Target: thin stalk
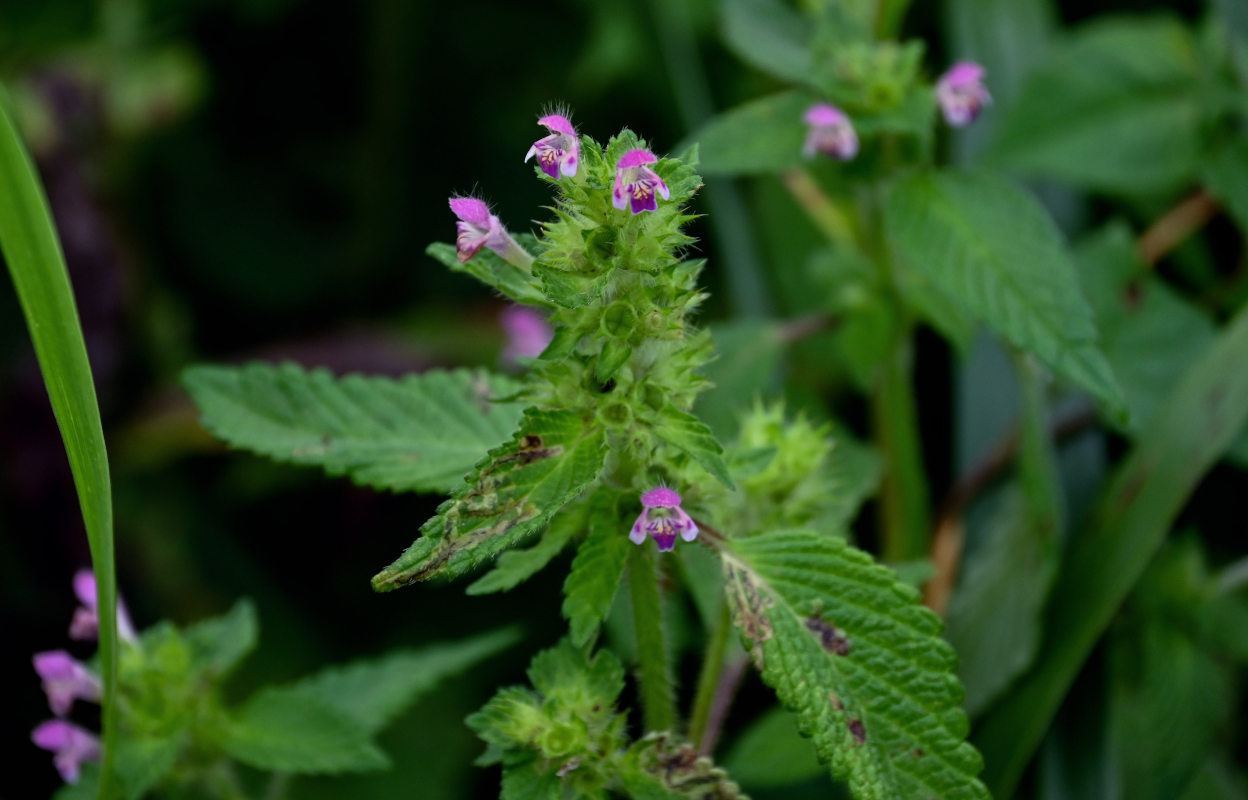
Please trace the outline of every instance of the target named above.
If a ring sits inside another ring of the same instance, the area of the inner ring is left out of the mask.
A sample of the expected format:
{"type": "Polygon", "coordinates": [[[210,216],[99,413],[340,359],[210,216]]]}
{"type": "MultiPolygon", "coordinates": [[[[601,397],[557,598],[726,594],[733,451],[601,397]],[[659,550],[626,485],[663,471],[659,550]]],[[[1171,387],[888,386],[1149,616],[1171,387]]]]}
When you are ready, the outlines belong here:
{"type": "Polygon", "coordinates": [[[709,755],[713,752],[723,728],[724,723],[749,665],[749,657],[739,652],[737,656],[729,660],[723,669],[716,687],[706,729],[699,746],[699,754],[709,755]]]}
{"type": "Polygon", "coordinates": [[[854,242],[855,238],[853,226],[849,217],[821,188],[808,172],[799,168],[787,170],[782,176],[782,182],[793,198],[805,212],[814,225],[834,244],[854,242]]]}
{"type": "Polygon", "coordinates": [[[928,490],[923,463],[920,435],[911,379],[912,375],[913,347],[910,326],[903,326],[886,361],[882,366],[873,397],[873,420],[876,441],[884,453],[886,466],[880,493],[881,550],[884,560],[896,563],[922,558],[927,554],[930,527],[928,490]]]}
{"type": "Polygon", "coordinates": [[[670,659],[666,643],[655,549],[647,546],[633,549],[630,557],[629,576],[639,668],[638,673],[644,722],[647,731],[673,731],[676,727],[676,714],[671,682],[670,659]]]}
{"type": "Polygon", "coordinates": [[[707,647],[698,681],[694,702],[690,718],[688,740],[698,745],[700,754],[709,755],[709,751],[703,751],[704,741],[713,704],[721,678],[726,654],[731,637],[732,624],[730,612],[726,602],[721,601],[719,612],[716,618],[707,647]]]}

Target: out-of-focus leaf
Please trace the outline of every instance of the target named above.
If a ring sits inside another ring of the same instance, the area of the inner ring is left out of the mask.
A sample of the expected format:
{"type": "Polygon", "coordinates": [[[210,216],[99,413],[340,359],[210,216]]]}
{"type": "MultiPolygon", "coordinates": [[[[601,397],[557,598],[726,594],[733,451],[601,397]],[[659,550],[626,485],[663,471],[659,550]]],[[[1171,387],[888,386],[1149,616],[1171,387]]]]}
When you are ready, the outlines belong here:
{"type": "Polygon", "coordinates": [[[1084,187],[1123,192],[1156,191],[1173,187],[1196,174],[1204,145],[1195,44],[1186,27],[1175,19],[1161,17],[1104,19],[1086,25],[1057,48],[1026,84],[1017,104],[1007,111],[999,138],[990,150],[991,160],[1030,175],[1053,177],[1084,187]]]}
{"type": "Polygon", "coordinates": [[[421,527],[422,534],[397,560],[371,579],[376,591],[386,591],[429,578],[457,576],[519,543],[539,529],[597,478],[605,457],[603,429],[589,426],[577,412],[529,409],[513,439],[489,453],[468,478],[467,484],[439,507],[438,513],[421,527]]]}
{"type": "Polygon", "coordinates": [[[774,708],[765,712],[737,737],[723,760],[725,768],[740,783],[748,788],[780,787],[804,781],[825,774],[815,755],[813,744],[809,738],[801,736],[792,715],[783,709],[774,708]]]}
{"type": "Polygon", "coordinates": [[[806,92],[786,91],[748,102],[722,113],[705,124],[689,138],[699,144],[702,171],[707,174],[754,174],[773,173],[801,165],[803,161],[802,150],[807,130],[802,116],[813,101],[806,92]]]}
{"type": "Polygon", "coordinates": [[[1163,540],[1171,523],[1205,473],[1227,449],[1248,418],[1248,370],[1241,369],[1248,357],[1248,312],[1242,310],[1206,352],[1187,371],[1120,466],[1080,535],[1072,538],[1046,610],[1040,659],[1019,684],[986,715],[975,736],[987,763],[986,779],[997,797],[1010,796],[1081,665],[1163,540]]]}
{"type": "Polygon", "coordinates": [[[184,371],[183,381],[200,411],[205,427],[231,444],[285,462],[320,466],[331,475],[347,475],[359,484],[398,491],[451,491],[461,486],[464,477],[489,449],[504,441],[518,423],[523,406],[515,403],[491,403],[491,398],[512,394],[520,387],[516,381],[481,370],[434,370],[400,379],[351,375],[338,378],[325,369],[306,370],[292,363],[273,365],[254,363],[241,367],[196,366],[184,371]]]}
{"type": "Polygon", "coordinates": [[[1234,767],[1223,758],[1211,755],[1207,758],[1179,800],[1241,800],[1248,795],[1248,777],[1242,770],[1234,767]]]}
{"type": "Polygon", "coordinates": [[[222,616],[198,622],[184,630],[183,637],[190,654],[194,671],[201,674],[207,673],[215,679],[229,674],[257,645],[259,634],[255,610],[250,601],[244,599],[237,602],[231,610],[222,616]]]}
{"type": "Polygon", "coordinates": [[[809,44],[812,32],[811,25],[788,6],[778,0],[726,0],[721,5],[722,31],[725,44],[744,61],[787,82],[796,83],[806,81],[811,70],[811,57],[809,44]]]}
{"type": "Polygon", "coordinates": [[[1248,140],[1236,139],[1216,151],[1212,156],[1204,171],[1204,180],[1210,190],[1227,209],[1238,226],[1243,236],[1248,237],[1248,140]]]}
{"type": "Polygon", "coordinates": [[[885,204],[885,226],[891,245],[912,268],[928,277],[935,288],[1024,351],[1034,355],[1061,376],[1092,394],[1112,415],[1126,417],[1126,404],[1112,371],[1098,345],[1096,328],[1060,234],[1039,203],[1009,182],[982,170],[916,174],[896,186],[885,204]]]}
{"type": "Polygon", "coordinates": [[[731,437],[738,429],[738,418],[760,394],[774,388],[786,342],[781,325],[773,321],[741,320],[712,327],[718,357],[706,367],[705,372],[714,387],[698,397],[695,412],[719,437],[731,437]]]}

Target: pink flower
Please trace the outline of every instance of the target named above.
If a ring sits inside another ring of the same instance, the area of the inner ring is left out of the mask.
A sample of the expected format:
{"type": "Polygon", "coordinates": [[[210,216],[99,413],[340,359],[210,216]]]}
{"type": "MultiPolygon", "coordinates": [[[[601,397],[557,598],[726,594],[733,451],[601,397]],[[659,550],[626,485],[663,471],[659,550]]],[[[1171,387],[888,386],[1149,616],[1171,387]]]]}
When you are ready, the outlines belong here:
{"type": "Polygon", "coordinates": [[[631,204],[631,213],[635,214],[648,210],[657,210],[656,194],[667,200],[670,196],[669,189],[663,180],[646,165],[656,163],[658,158],[648,151],[640,149],[633,149],[624,154],[617,164],[617,173],[613,188],[613,203],[616,208],[623,209],[631,204]]]}
{"type": "Polygon", "coordinates": [[[99,680],[79,662],[63,649],[38,653],[33,656],[34,669],[41,679],[51,709],[56,716],[63,717],[70,711],[76,698],[95,702],[99,702],[101,689],[99,680]]]}
{"type": "Polygon", "coordinates": [[[54,753],[54,763],[63,780],[72,784],[77,782],[82,762],[99,760],[101,753],[99,739],[86,730],[74,724],[59,719],[44,722],[32,732],[32,742],[40,748],[54,753]]]}
{"type": "Polygon", "coordinates": [[[525,269],[530,267],[533,259],[511,236],[502,225],[498,217],[491,214],[488,206],[482,200],[471,197],[450,197],[449,207],[458,218],[456,246],[459,263],[467,262],[483,247],[488,247],[509,263],[525,269]]]}
{"type": "Polygon", "coordinates": [[[541,170],[553,179],[558,180],[561,172],[566,176],[576,176],[579,159],[579,142],[575,129],[566,117],[556,114],[551,114],[538,119],[538,124],[544,126],[550,134],[535,142],[525,156],[526,162],[536,154],[541,170]]]}
{"type": "Polygon", "coordinates": [[[507,343],[502,354],[503,361],[512,364],[517,364],[519,358],[534,358],[541,355],[554,336],[550,325],[539,313],[528,307],[513,304],[500,313],[500,323],[507,337],[507,343]]]}
{"type": "Polygon", "coordinates": [[[811,107],[804,113],[804,121],[810,126],[803,148],[803,154],[808,158],[813,157],[817,151],[839,160],[845,161],[854,158],[859,148],[859,141],[848,116],[838,108],[822,102],[811,107]]]}
{"type": "Polygon", "coordinates": [[[694,541],[699,532],[696,524],[680,506],[682,497],[674,491],[660,486],[641,495],[643,510],[632,527],[629,537],[634,544],[642,545],[648,535],[654,539],[661,552],[673,551],[677,534],[686,542],[694,541]]]}
{"type": "Polygon", "coordinates": [[[940,78],[935,87],[936,95],[944,117],[948,124],[955,127],[963,127],[975,121],[985,105],[991,104],[991,97],[983,82],[985,71],[981,65],[968,61],[960,61],[951,66],[940,78]]]}
{"type": "MultiPolygon", "coordinates": [[[[69,631],[69,638],[76,640],[95,640],[98,635],[98,608],[96,578],[91,570],[81,570],[75,574],[73,581],[74,591],[82,605],[75,609],[69,631]]],[[[118,634],[123,641],[132,642],[137,640],[136,632],[123,603],[118,597],[117,606],[117,620],[118,634]]]]}

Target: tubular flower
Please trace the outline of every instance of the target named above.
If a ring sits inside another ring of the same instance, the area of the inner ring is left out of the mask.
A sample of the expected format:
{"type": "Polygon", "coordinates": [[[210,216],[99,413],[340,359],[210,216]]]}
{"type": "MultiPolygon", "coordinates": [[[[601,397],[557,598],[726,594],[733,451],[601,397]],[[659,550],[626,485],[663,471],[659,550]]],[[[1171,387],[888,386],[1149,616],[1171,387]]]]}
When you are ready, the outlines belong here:
{"type": "Polygon", "coordinates": [[[32,741],[36,746],[54,753],[54,763],[63,780],[71,784],[78,782],[82,762],[99,760],[101,754],[100,743],[97,737],[83,728],[63,720],[45,721],[32,732],[32,741]]]}
{"type": "Polygon", "coordinates": [[[531,264],[533,259],[511,236],[502,225],[498,217],[491,214],[485,202],[474,197],[450,197],[449,206],[458,219],[456,244],[458,261],[464,263],[471,259],[482,247],[487,247],[512,265],[527,269],[531,264]]]}
{"type": "Polygon", "coordinates": [[[974,121],[985,106],[991,103],[991,97],[983,82],[985,71],[981,65],[968,61],[960,61],[951,66],[939,79],[935,88],[937,99],[947,124],[956,127],[963,127],[974,121]]]}
{"type": "Polygon", "coordinates": [[[848,116],[838,108],[825,103],[820,103],[809,108],[804,115],[804,120],[809,126],[802,153],[808,158],[813,157],[817,151],[839,160],[846,161],[855,157],[859,148],[859,141],[848,116]]]}
{"type": "Polygon", "coordinates": [[[550,134],[535,142],[524,157],[526,162],[536,154],[541,169],[550,177],[556,180],[560,179],[560,174],[571,177],[576,175],[579,161],[579,142],[575,129],[566,117],[556,114],[551,114],[538,119],[538,124],[544,126],[550,134]]]}
{"type": "Polygon", "coordinates": [[[613,203],[616,208],[621,209],[631,206],[631,212],[635,214],[648,210],[652,211],[657,209],[656,194],[667,200],[670,196],[669,189],[663,180],[646,165],[656,163],[658,159],[648,151],[640,149],[633,149],[624,154],[617,164],[617,172],[613,188],[613,203]]]}
{"type": "MultiPolygon", "coordinates": [[[[81,605],[74,611],[69,631],[69,638],[76,640],[95,640],[98,635],[98,607],[96,579],[92,571],[83,569],[76,573],[73,580],[74,591],[81,605]]],[[[123,602],[118,598],[116,610],[118,634],[122,641],[131,642],[137,641],[137,634],[123,602]]]]}
{"type": "Polygon", "coordinates": [[[648,535],[654,539],[660,551],[666,552],[674,549],[677,533],[686,542],[694,541],[699,531],[697,525],[681,507],[681,496],[672,490],[660,486],[641,495],[643,510],[632,527],[629,537],[634,544],[642,545],[648,535]]]}
{"type": "Polygon", "coordinates": [[[51,709],[56,716],[63,717],[70,711],[76,698],[98,702],[101,688],[99,681],[86,667],[63,650],[57,650],[38,653],[33,656],[34,669],[41,679],[51,709]]]}
{"type": "Polygon", "coordinates": [[[507,338],[507,342],[502,353],[503,361],[512,364],[517,364],[519,358],[534,358],[541,355],[553,337],[553,331],[549,323],[537,312],[525,306],[514,305],[506,308],[500,313],[500,323],[507,338]]]}

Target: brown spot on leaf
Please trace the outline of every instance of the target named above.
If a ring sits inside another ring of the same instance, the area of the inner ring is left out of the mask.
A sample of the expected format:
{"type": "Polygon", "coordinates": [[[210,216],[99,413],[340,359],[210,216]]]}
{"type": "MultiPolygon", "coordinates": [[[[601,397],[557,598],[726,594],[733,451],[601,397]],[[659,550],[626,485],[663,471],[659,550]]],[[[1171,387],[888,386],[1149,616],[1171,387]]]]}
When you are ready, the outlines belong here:
{"type": "Polygon", "coordinates": [[[840,700],[835,694],[829,693],[828,697],[832,707],[838,711],[843,711],[844,707],[840,700]]]}
{"type": "Polygon", "coordinates": [[[841,656],[847,656],[851,649],[851,643],[845,632],[827,621],[816,616],[807,619],[805,624],[808,630],[815,634],[825,651],[841,656]]]}
{"type": "Polygon", "coordinates": [[[848,728],[857,745],[861,745],[865,743],[866,739],[866,734],[865,727],[859,718],[853,718],[848,723],[848,728]]]}

